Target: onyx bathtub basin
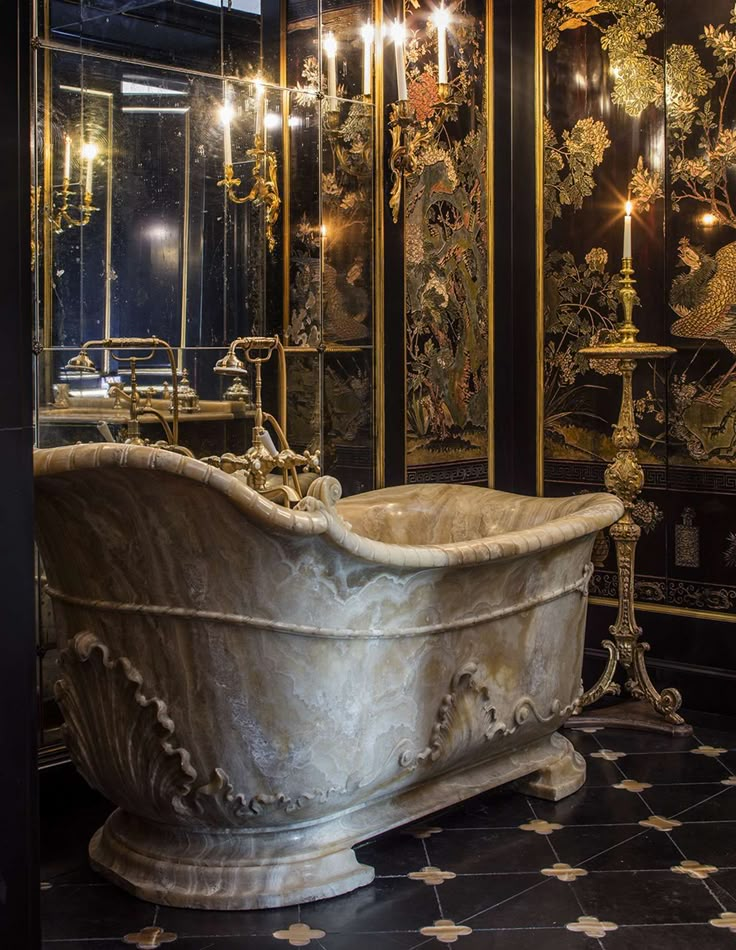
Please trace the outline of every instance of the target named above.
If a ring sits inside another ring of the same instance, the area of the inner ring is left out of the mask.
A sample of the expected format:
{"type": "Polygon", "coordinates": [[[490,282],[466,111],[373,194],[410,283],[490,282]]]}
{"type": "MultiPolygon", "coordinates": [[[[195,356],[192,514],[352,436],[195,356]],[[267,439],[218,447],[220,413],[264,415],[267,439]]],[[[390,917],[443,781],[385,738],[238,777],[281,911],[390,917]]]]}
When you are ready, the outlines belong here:
{"type": "Polygon", "coordinates": [[[513,779],[524,792],[553,800],[576,791],[585,779],[584,761],[557,731],[579,698],[591,549],[596,533],[619,518],[623,507],[609,494],[539,500],[464,486],[405,486],[339,500],[339,485],[330,477],[317,480],[297,511],[279,507],[250,490],[238,477],[161,449],[95,443],[37,451],[35,458],[38,537],[63,648],[57,693],[69,752],[84,778],[118,806],[90,843],[91,864],[103,875],[146,900],[194,908],[239,909],[279,906],[337,895],[371,882],[374,871],[355,859],[354,843],[513,779]]]}

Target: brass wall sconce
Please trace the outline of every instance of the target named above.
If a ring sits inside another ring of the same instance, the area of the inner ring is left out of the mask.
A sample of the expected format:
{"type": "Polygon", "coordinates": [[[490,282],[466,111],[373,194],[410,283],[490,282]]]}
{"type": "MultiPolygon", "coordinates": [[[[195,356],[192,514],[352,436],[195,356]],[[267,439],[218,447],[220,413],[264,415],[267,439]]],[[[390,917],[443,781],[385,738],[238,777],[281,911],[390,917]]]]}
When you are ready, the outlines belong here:
{"type": "Polygon", "coordinates": [[[404,25],[396,19],[390,30],[394,45],[396,61],[397,91],[397,101],[390,106],[388,126],[391,138],[391,148],[389,160],[392,182],[389,203],[394,224],[398,222],[404,178],[415,173],[419,151],[433,141],[457,104],[451,99],[451,87],[448,77],[447,35],[451,20],[449,12],[442,2],[431,18],[437,33],[438,80],[437,85],[437,101],[432,104],[432,114],[422,128],[417,125],[415,112],[409,101],[406,80],[405,51],[406,35],[404,25]]]}
{"type": "Polygon", "coordinates": [[[216,184],[224,188],[228,200],[234,204],[240,205],[252,202],[255,207],[263,207],[265,214],[265,231],[269,251],[273,252],[276,245],[275,226],[279,218],[282,203],[278,185],[278,166],[275,152],[267,148],[265,132],[265,93],[261,87],[256,97],[256,128],[253,148],[246,150],[246,156],[253,160],[252,181],[250,191],[246,196],[237,193],[242,184],[242,180],[234,175],[234,169],[230,130],[232,110],[228,103],[221,110],[224,133],[224,177],[216,184]]]}
{"type": "Polygon", "coordinates": [[[98,210],[93,204],[92,186],[93,176],[93,164],[97,154],[97,147],[92,143],[85,144],[82,148],[82,159],[86,160],[86,170],[85,181],[79,183],[79,201],[75,206],[72,202],[73,194],[70,181],[71,171],[71,139],[66,135],[65,142],[65,154],[63,178],[61,188],[53,193],[53,206],[49,211],[55,232],[60,233],[67,227],[85,227],[90,221],[93,213],[98,210]]]}
{"type": "Polygon", "coordinates": [[[193,391],[185,381],[185,390],[180,389],[176,361],[169,342],[156,337],[146,338],[110,338],[86,341],[77,356],[68,361],[65,368],[68,372],[90,375],[99,372],[88,352],[91,347],[111,350],[111,356],[119,363],[129,364],[130,370],[130,393],[126,392],[120,384],[109,385],[108,395],[114,399],[116,405],[127,403],[129,410],[128,433],[126,444],[149,444],[149,440],[142,438],[139,419],[146,415],[153,415],[158,419],[165,433],[166,441],[153,444],[192,457],[191,451],[179,444],[179,427],[180,395],[185,397],[186,411],[192,411],[198,407],[198,397],[195,404],[191,395],[193,391]],[[142,404],[138,385],[137,364],[153,360],[154,353],[161,348],[167,353],[171,374],[171,402],[172,422],[170,426],[164,414],[152,406],[150,397],[142,404]],[[124,356],[113,352],[118,349],[131,350],[141,349],[151,351],[142,356],[124,356]]]}
{"type": "Polygon", "coordinates": [[[416,169],[417,156],[422,149],[434,140],[455,106],[450,96],[450,84],[441,82],[438,86],[438,101],[432,104],[433,114],[421,130],[416,123],[415,113],[408,99],[401,99],[391,104],[388,124],[391,141],[389,159],[392,181],[389,203],[394,224],[398,221],[404,177],[413,175],[416,169]]]}
{"type": "Polygon", "coordinates": [[[244,455],[238,456],[228,453],[220,457],[210,457],[203,460],[229,473],[242,473],[250,487],[272,499],[280,498],[287,507],[303,498],[303,486],[298,468],[303,468],[301,475],[308,480],[320,474],[319,452],[299,454],[290,449],[286,435],[287,421],[287,394],[285,350],[278,336],[270,337],[245,337],[236,339],[230,344],[227,354],[215,364],[214,371],[219,375],[241,379],[249,373],[246,363],[254,366],[255,376],[254,408],[255,412],[251,446],[244,455]],[[262,408],[262,367],[276,352],[279,369],[279,420],[262,408]],[[279,449],[274,445],[265,423],[272,425],[279,442],[279,449]],[[237,350],[242,350],[246,362],[237,357],[237,350]],[[281,472],[281,480],[277,479],[272,473],[277,470],[281,472]]]}

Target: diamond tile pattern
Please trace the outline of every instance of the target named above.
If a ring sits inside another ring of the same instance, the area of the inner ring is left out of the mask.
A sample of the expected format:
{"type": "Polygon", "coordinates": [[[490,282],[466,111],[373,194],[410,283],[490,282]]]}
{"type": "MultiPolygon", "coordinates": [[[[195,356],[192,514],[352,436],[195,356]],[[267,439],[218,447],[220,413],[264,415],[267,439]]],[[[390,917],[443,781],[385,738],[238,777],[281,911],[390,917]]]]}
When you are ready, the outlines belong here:
{"type": "Polygon", "coordinates": [[[464,950],[675,950],[736,948],[736,722],[706,720],[701,728],[694,713],[695,735],[688,739],[613,730],[565,732],[588,762],[588,783],[577,794],[557,803],[538,801],[503,787],[358,846],[360,860],[376,867],[376,882],[349,895],[306,905],[259,912],[206,913],[145,904],[101,879],[86,864],[86,843],[110,807],[66,766],[42,775],[42,900],[45,950],[97,950],[125,945],[169,946],[176,950],[263,950],[305,945],[314,950],[415,950],[452,945],[464,950]]]}

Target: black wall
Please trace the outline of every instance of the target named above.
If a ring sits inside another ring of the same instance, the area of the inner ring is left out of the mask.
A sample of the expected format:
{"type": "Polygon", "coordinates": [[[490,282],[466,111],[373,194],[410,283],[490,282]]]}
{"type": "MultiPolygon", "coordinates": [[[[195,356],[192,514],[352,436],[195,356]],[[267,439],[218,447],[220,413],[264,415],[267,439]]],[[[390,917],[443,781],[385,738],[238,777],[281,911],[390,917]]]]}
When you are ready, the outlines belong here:
{"type": "Polygon", "coordinates": [[[29,200],[30,190],[29,21],[31,5],[27,0],[17,0],[17,31],[8,22],[0,37],[0,114],[3,118],[0,139],[0,245],[0,320],[3,358],[0,381],[0,668],[3,677],[0,689],[0,760],[3,778],[0,784],[0,946],[21,950],[40,946],[38,902],[36,764],[35,654],[32,525],[32,325],[29,200]]]}

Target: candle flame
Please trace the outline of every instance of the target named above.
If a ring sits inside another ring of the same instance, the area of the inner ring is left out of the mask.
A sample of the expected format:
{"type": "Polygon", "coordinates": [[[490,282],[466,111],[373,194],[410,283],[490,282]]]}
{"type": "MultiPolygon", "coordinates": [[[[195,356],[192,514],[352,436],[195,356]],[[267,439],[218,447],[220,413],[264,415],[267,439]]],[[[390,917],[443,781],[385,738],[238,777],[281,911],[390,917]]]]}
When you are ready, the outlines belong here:
{"type": "Polygon", "coordinates": [[[334,33],[330,32],[325,37],[323,41],[323,48],[326,55],[330,58],[334,58],[337,53],[337,44],[334,33]]]}
{"type": "Polygon", "coordinates": [[[708,213],[703,214],[701,221],[704,227],[711,227],[715,224],[717,220],[716,215],[710,212],[706,212],[708,213]]]}
{"type": "Polygon", "coordinates": [[[631,200],[627,200],[625,208],[626,216],[630,218],[633,212],[633,204],[631,200]]]}
{"type": "Polygon", "coordinates": [[[234,109],[230,103],[225,103],[220,109],[220,119],[223,125],[229,125],[234,117],[234,109]]]}
{"type": "Polygon", "coordinates": [[[397,45],[405,43],[406,35],[405,25],[396,18],[391,25],[390,30],[390,36],[393,43],[397,45]]]}
{"type": "Polygon", "coordinates": [[[374,27],[370,22],[366,22],[361,29],[361,34],[364,44],[371,44],[374,39],[374,27]]]}
{"type": "Polygon", "coordinates": [[[98,146],[94,143],[85,143],[82,147],[82,157],[87,160],[93,160],[97,156],[98,152],[98,146]]]}
{"type": "Polygon", "coordinates": [[[442,4],[434,13],[432,16],[433,21],[437,30],[446,30],[449,26],[451,19],[449,12],[442,4]]]}

